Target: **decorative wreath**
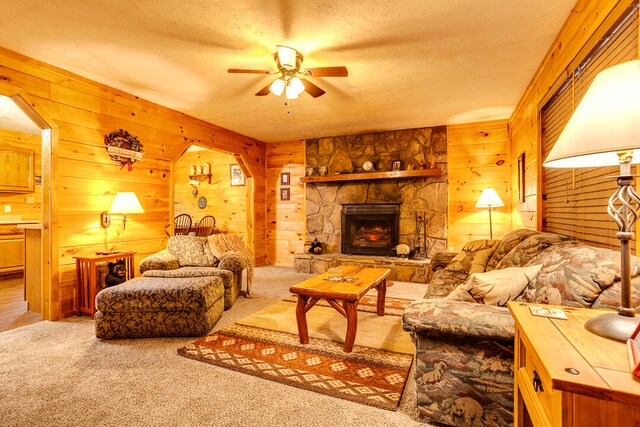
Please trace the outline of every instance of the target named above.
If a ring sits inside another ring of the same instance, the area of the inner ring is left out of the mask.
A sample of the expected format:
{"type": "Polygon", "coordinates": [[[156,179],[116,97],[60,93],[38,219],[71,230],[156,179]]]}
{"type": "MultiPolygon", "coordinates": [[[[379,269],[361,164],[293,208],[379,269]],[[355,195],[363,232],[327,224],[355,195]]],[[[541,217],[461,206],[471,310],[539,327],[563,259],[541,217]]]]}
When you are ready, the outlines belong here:
{"type": "Polygon", "coordinates": [[[112,160],[122,165],[121,169],[127,166],[128,170],[132,171],[132,164],[138,160],[142,160],[143,150],[143,146],[136,136],[131,135],[127,130],[120,129],[112,132],[105,136],[105,142],[107,153],[112,160]]]}

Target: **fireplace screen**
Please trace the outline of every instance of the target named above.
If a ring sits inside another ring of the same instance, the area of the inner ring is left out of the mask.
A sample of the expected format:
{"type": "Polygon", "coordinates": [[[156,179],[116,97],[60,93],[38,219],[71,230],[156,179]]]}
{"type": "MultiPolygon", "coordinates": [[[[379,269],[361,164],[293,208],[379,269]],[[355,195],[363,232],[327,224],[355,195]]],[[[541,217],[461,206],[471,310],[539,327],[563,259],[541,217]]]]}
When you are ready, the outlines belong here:
{"type": "Polygon", "coordinates": [[[378,255],[390,255],[394,247],[398,244],[399,236],[399,205],[343,205],[342,216],[342,253],[349,254],[378,255]]]}

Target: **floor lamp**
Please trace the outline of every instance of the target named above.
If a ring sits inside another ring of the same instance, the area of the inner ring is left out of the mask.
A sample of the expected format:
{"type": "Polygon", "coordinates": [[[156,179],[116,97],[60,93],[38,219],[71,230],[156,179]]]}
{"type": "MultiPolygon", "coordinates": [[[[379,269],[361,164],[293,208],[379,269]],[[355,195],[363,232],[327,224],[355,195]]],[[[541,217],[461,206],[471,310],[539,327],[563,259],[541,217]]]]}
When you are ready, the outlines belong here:
{"type": "Polygon", "coordinates": [[[489,212],[490,234],[490,239],[493,239],[492,234],[492,221],[491,212],[492,208],[500,207],[504,207],[504,204],[498,195],[494,188],[485,188],[482,192],[475,206],[477,208],[488,208],[489,212]]]}
{"type": "Polygon", "coordinates": [[[621,252],[621,305],[618,309],[618,313],[607,313],[590,319],[585,325],[588,330],[600,336],[620,341],[626,341],[631,335],[640,321],[635,315],[636,311],[631,305],[631,286],[630,243],[634,236],[633,227],[637,219],[640,200],[633,186],[634,178],[631,172],[631,164],[640,163],[640,59],[617,65],[600,72],[594,80],[549,154],[544,164],[545,167],[569,168],[611,166],[620,165],[620,175],[616,177],[618,188],[609,200],[608,213],[618,226],[616,237],[620,240],[621,252]]]}

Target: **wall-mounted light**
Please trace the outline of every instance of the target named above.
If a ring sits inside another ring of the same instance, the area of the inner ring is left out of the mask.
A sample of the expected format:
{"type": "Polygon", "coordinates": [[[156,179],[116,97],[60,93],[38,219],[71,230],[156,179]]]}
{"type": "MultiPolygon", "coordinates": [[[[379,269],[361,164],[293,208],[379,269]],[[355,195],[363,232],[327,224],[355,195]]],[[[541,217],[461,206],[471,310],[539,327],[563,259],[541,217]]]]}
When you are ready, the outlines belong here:
{"type": "Polygon", "coordinates": [[[122,215],[122,219],[123,231],[126,227],[127,214],[138,213],[145,213],[137,197],[134,192],[118,192],[115,197],[112,203],[109,211],[105,211],[101,213],[101,223],[102,227],[109,227],[111,223],[111,217],[114,215],[122,215]]]}

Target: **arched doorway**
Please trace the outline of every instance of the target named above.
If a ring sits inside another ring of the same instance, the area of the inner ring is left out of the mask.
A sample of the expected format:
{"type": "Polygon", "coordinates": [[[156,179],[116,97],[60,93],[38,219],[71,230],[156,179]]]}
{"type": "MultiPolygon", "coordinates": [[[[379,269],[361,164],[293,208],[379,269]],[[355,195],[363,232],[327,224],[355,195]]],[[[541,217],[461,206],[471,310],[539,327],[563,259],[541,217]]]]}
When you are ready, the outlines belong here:
{"type": "Polygon", "coordinates": [[[22,125],[28,127],[29,131],[24,128],[20,130],[5,129],[5,144],[14,146],[25,140],[22,149],[25,153],[29,151],[26,141],[31,140],[27,135],[40,133],[40,146],[37,145],[37,137],[35,137],[32,168],[27,175],[33,182],[30,188],[10,192],[15,200],[24,199],[24,205],[14,214],[12,205],[5,204],[0,215],[5,215],[5,222],[18,224],[23,223],[23,212],[30,212],[24,219],[34,219],[38,223],[29,229],[28,235],[34,239],[29,240],[25,237],[25,256],[24,281],[32,286],[25,285],[25,298],[30,290],[31,309],[38,312],[39,316],[24,316],[25,319],[36,320],[43,319],[48,320],[53,318],[52,306],[54,299],[52,293],[52,284],[54,265],[57,261],[52,259],[52,247],[55,237],[52,228],[54,221],[54,207],[52,201],[52,171],[54,167],[53,153],[57,144],[58,129],[45,113],[28,100],[28,96],[18,88],[2,83],[0,87],[0,97],[5,101],[6,111],[11,111],[12,116],[3,120],[4,127],[11,127],[8,123],[12,120],[23,121],[22,125]],[[30,211],[35,206],[39,207],[37,215],[30,211]],[[11,142],[12,136],[18,139],[11,142]],[[14,196],[18,194],[19,199],[14,196]]]}
{"type": "Polygon", "coordinates": [[[252,227],[252,213],[251,206],[253,181],[251,177],[246,176],[246,172],[235,155],[217,150],[193,145],[173,164],[173,215],[188,214],[193,218],[193,228],[202,217],[210,215],[216,218],[216,232],[240,235],[247,242],[251,242],[253,237],[249,234],[252,227]]]}

